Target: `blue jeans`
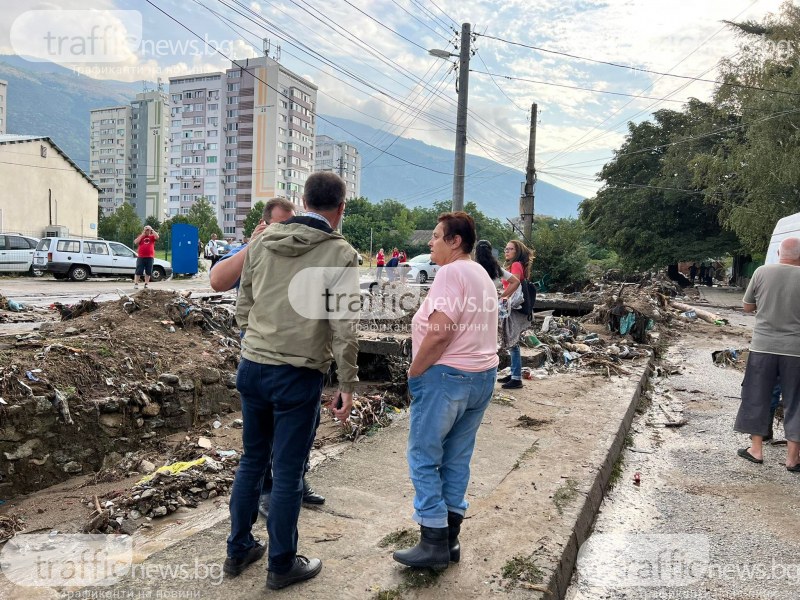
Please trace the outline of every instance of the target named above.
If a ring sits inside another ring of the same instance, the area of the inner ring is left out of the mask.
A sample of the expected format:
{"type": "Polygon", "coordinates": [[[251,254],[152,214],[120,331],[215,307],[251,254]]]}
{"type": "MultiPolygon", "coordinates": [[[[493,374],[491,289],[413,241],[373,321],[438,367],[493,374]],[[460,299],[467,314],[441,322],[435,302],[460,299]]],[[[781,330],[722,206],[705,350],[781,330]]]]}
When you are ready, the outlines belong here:
{"type": "Polygon", "coordinates": [[[482,372],[469,372],[442,365],[434,365],[422,374],[409,380],[409,389],[412,396],[410,411],[410,429],[407,455],[411,477],[415,490],[413,519],[421,525],[434,528],[447,528],[447,511],[464,515],[468,505],[465,497],[470,475],[470,462],[475,444],[477,430],[493,393],[496,376],[496,367],[482,372]]]}
{"type": "MultiPolygon", "coordinates": [[[[261,495],[271,494],[273,481],[272,468],[272,458],[271,458],[266,466],[261,495]]],[[[304,464],[304,477],[310,469],[310,452],[304,464]]],[[[320,411],[317,411],[317,415],[314,428],[315,436],[320,423],[320,411]]]]}
{"type": "Polygon", "coordinates": [[[286,365],[265,365],[242,358],[237,375],[237,388],[241,396],[243,420],[243,454],[236,473],[230,500],[231,532],[227,540],[228,557],[241,558],[255,543],[251,530],[258,517],[257,505],[266,471],[271,455],[273,482],[267,527],[269,538],[269,570],[278,573],[285,573],[293,566],[298,540],[297,525],[302,497],[302,482],[305,460],[312,446],[322,391],[323,375],[320,371],[286,365]]]}
{"type": "Polygon", "coordinates": [[[521,353],[519,343],[509,349],[510,358],[511,378],[517,380],[522,380],[522,374],[521,353]]]}

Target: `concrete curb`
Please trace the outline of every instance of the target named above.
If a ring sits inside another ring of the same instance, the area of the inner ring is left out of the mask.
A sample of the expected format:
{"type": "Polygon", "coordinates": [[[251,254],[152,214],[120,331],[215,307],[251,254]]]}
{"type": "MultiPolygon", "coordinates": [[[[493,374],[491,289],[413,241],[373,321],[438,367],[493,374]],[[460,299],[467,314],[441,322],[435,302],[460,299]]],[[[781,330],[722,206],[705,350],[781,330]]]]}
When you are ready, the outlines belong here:
{"type": "Polygon", "coordinates": [[[569,539],[563,549],[556,568],[546,585],[545,597],[563,599],[570,584],[580,545],[590,536],[593,525],[604,496],[614,465],[624,449],[624,442],[633,420],[642,393],[649,379],[655,363],[655,355],[650,358],[638,384],[605,458],[597,473],[579,510],[569,539]]]}

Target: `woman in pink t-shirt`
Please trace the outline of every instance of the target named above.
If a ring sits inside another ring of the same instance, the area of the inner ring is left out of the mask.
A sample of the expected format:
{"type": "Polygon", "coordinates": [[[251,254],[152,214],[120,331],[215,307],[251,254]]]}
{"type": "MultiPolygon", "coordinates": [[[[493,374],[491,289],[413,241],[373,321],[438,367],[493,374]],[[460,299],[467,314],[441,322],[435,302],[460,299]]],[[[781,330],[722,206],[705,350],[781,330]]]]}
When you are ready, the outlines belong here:
{"type": "Polygon", "coordinates": [[[412,482],[415,488],[414,519],[421,527],[421,541],[416,547],[394,552],[393,559],[407,566],[443,569],[460,559],[459,531],[467,508],[466,493],[470,472],[469,465],[482,416],[493,394],[497,365],[497,291],[485,269],[469,257],[476,240],[474,220],[464,212],[441,214],[430,241],[431,260],[440,266],[429,292],[412,321],[412,362],[408,372],[411,397],[410,428],[407,454],[412,482]]]}

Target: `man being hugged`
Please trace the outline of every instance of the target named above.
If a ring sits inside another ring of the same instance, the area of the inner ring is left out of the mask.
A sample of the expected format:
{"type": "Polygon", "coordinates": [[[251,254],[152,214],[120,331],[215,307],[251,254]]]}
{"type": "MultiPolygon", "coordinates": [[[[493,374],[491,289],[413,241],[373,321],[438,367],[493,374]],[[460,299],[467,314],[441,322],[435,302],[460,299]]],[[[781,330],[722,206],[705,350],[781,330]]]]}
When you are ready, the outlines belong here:
{"type": "Polygon", "coordinates": [[[243,421],[243,452],[230,499],[231,526],[224,571],[234,576],[264,555],[265,545],[254,538],[251,529],[256,521],[265,468],[271,456],[273,481],[267,527],[269,539],[268,587],[275,590],[316,576],[322,568],[321,560],[297,555],[297,525],[302,496],[305,459],[312,445],[325,373],[335,358],[340,392],[331,407],[335,417],[346,420],[352,407],[352,393],[357,377],[357,311],[351,315],[309,315],[294,305],[299,301],[291,283],[309,269],[323,268],[323,273],[349,270],[355,275],[355,294],[358,298],[357,253],[336,230],[344,213],[346,188],[342,179],[332,172],[319,172],[307,178],[303,199],[308,214],[272,225],[250,244],[244,263],[236,313],[237,321],[244,334],[236,386],[241,394],[243,421]]]}

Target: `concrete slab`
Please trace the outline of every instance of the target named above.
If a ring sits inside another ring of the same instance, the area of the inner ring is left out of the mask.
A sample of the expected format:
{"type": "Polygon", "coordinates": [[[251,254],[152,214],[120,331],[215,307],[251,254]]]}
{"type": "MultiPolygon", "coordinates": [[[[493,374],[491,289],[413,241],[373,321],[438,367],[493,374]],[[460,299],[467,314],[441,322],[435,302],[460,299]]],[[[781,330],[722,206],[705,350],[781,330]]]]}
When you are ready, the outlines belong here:
{"type": "MultiPolygon", "coordinates": [[[[392,426],[360,441],[314,470],[309,479],[328,500],[321,509],[302,511],[299,527],[300,553],[322,558],[325,567],[319,577],[282,593],[287,597],[325,599],[358,598],[482,598],[501,591],[512,598],[561,597],[568,584],[578,545],[588,534],[616,458],[620,453],[648,367],[645,363],[628,366],[628,376],[607,378],[586,374],[561,374],[539,381],[526,381],[523,390],[498,390],[479,431],[468,495],[471,504],[462,533],[462,560],[434,579],[421,582],[391,559],[392,547],[381,547],[383,536],[402,529],[417,530],[411,518],[413,491],[408,476],[405,454],[408,420],[402,415],[392,426]],[[529,557],[542,572],[542,583],[516,583],[502,577],[502,569],[515,557],[529,557]],[[532,429],[520,426],[523,415],[536,420],[532,429]]],[[[132,575],[109,588],[122,597],[225,598],[229,600],[260,598],[265,594],[265,560],[257,563],[236,579],[221,581],[211,575],[221,571],[229,525],[226,519],[146,558],[132,575]]],[[[192,512],[182,508],[175,516],[192,520],[192,512]]],[[[258,535],[267,536],[261,519],[254,528],[258,535]]]]}

